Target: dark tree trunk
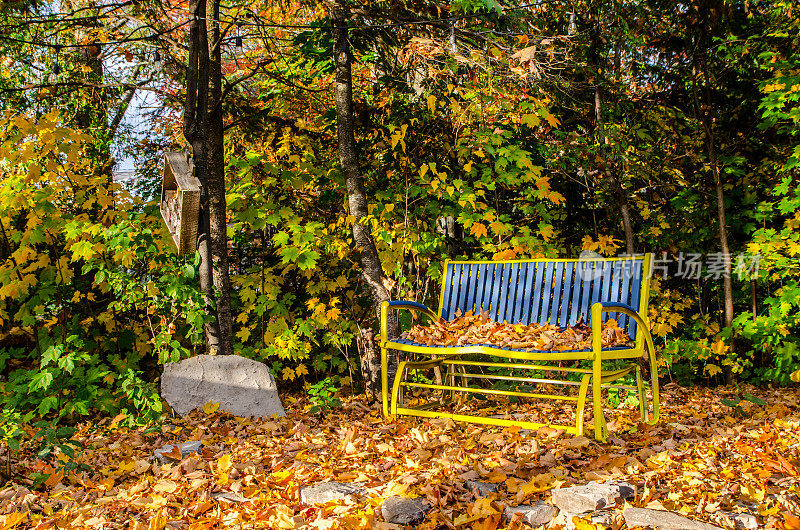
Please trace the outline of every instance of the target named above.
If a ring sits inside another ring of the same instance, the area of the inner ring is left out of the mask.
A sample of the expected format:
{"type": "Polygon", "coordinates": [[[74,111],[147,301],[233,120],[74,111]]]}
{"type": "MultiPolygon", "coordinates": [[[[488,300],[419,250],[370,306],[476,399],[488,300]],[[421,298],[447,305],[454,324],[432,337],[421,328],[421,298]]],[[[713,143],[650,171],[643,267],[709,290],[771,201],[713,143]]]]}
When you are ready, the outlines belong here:
{"type": "MultiPolygon", "coordinates": [[[[347,20],[349,15],[345,7],[335,4],[330,9],[333,31],[333,50],[335,65],[335,99],[337,123],[339,159],[345,179],[350,213],[355,219],[352,228],[354,241],[362,269],[362,275],[369,289],[375,308],[375,314],[379,317],[379,309],[382,302],[390,299],[389,293],[383,282],[384,277],[380,260],[369,225],[365,220],[368,215],[368,205],[365,191],[364,178],[360,170],[355,139],[352,88],[351,58],[348,40],[347,20]]],[[[396,317],[392,313],[390,317],[388,333],[390,337],[395,337],[400,333],[396,317]]],[[[389,361],[390,367],[396,367],[398,362],[398,353],[392,350],[389,361]]]]}
{"type": "MultiPolygon", "coordinates": [[[[212,26],[210,48],[206,0],[190,0],[189,12],[192,19],[189,26],[189,61],[187,71],[187,90],[183,118],[184,135],[192,147],[196,174],[201,183],[201,209],[198,230],[198,251],[201,257],[199,274],[201,287],[205,294],[206,311],[215,317],[205,326],[206,348],[208,353],[233,354],[231,325],[230,294],[227,257],[227,237],[225,223],[225,198],[223,132],[220,101],[221,97],[221,66],[218,33],[218,26],[212,26]]],[[[216,0],[211,0],[213,14],[219,10],[216,0]]]]}
{"type": "Polygon", "coordinates": [[[221,35],[219,19],[219,0],[210,0],[211,10],[209,38],[212,44],[209,50],[209,65],[208,106],[205,118],[206,164],[206,172],[209,200],[209,222],[213,269],[213,285],[217,292],[217,317],[220,334],[220,354],[233,355],[232,314],[230,304],[230,282],[227,243],[227,218],[224,149],[224,135],[222,111],[221,35]]]}
{"type": "Polygon", "coordinates": [[[595,84],[595,117],[598,135],[598,138],[605,147],[603,149],[606,166],[603,170],[604,177],[607,181],[612,193],[614,197],[614,202],[619,209],[621,217],[625,238],[627,255],[634,255],[634,236],[628,199],[626,194],[617,175],[616,170],[613,163],[609,160],[607,147],[609,142],[604,130],[604,122],[602,116],[602,101],[600,95],[599,85],[595,84]]]}
{"type": "Polygon", "coordinates": [[[609,152],[609,140],[605,133],[604,121],[602,113],[603,107],[600,85],[604,75],[604,70],[600,60],[600,24],[602,20],[602,14],[600,4],[594,3],[590,12],[590,30],[591,40],[588,57],[589,78],[593,80],[594,88],[594,114],[595,132],[597,139],[601,146],[603,165],[600,169],[613,197],[612,205],[618,208],[619,212],[612,212],[612,218],[619,213],[625,238],[627,254],[634,255],[634,235],[628,198],[622,185],[616,168],[609,152]]]}

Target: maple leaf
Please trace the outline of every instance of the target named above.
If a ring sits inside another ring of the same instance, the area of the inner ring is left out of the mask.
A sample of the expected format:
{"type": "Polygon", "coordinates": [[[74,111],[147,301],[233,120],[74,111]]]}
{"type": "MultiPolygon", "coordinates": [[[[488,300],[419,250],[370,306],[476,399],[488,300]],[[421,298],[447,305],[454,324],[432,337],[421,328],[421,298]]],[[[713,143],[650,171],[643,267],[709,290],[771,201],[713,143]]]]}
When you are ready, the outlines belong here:
{"type": "Polygon", "coordinates": [[[218,410],[220,406],[220,403],[207,402],[207,403],[203,405],[202,409],[204,413],[208,414],[212,414],[218,410]]]}
{"type": "Polygon", "coordinates": [[[470,234],[477,238],[484,237],[488,235],[488,231],[486,226],[482,223],[473,223],[470,229],[470,234]]]}

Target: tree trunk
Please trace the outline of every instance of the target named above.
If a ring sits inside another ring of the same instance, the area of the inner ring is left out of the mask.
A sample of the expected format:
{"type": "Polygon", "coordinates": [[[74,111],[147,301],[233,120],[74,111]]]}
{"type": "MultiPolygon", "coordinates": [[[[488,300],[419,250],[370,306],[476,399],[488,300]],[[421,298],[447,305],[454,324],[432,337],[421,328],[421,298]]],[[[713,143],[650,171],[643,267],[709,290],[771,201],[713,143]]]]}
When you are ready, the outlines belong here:
{"type": "Polygon", "coordinates": [[[225,181],[224,138],[222,111],[221,34],[219,18],[219,0],[209,0],[211,16],[208,22],[210,45],[209,49],[208,96],[208,105],[204,123],[206,147],[206,172],[209,200],[209,222],[213,269],[213,285],[217,292],[217,317],[220,334],[220,354],[231,355],[233,351],[232,314],[230,305],[230,282],[228,257],[226,189],[225,181]]]}
{"type": "MultiPolygon", "coordinates": [[[[716,149],[716,142],[713,127],[713,110],[709,86],[708,69],[705,54],[710,44],[704,41],[708,38],[710,29],[704,26],[695,28],[697,33],[694,49],[692,55],[693,94],[696,111],[703,128],[708,159],[714,181],[717,211],[718,233],[719,243],[724,265],[723,284],[724,306],[724,324],[726,328],[732,326],[734,311],[732,287],[732,268],[727,229],[724,186],[721,178],[716,149]],[[700,80],[702,74],[704,85],[704,95],[701,103],[697,87],[700,80]],[[698,48],[700,55],[698,58],[698,48]]],[[[723,365],[723,371],[726,384],[734,384],[735,376],[729,365],[723,365]]]]}
{"type": "MultiPolygon", "coordinates": [[[[189,6],[190,20],[189,31],[189,59],[187,71],[187,87],[183,121],[184,135],[192,147],[196,174],[201,183],[201,207],[198,230],[198,249],[201,259],[199,271],[201,289],[205,294],[206,312],[214,317],[205,327],[206,351],[210,354],[228,354],[233,352],[232,343],[230,302],[225,221],[225,202],[223,136],[220,101],[221,95],[221,73],[219,57],[219,40],[214,38],[215,30],[211,30],[212,47],[209,47],[209,32],[206,21],[207,6],[205,0],[191,0],[189,6]],[[219,229],[221,216],[222,230],[219,229]]],[[[219,8],[215,0],[210,0],[213,12],[219,8]]]]}
{"type": "MultiPolygon", "coordinates": [[[[329,9],[333,28],[333,50],[335,66],[335,100],[337,121],[338,147],[340,163],[345,178],[350,214],[355,218],[352,228],[354,241],[362,269],[362,275],[369,289],[375,308],[375,314],[379,317],[380,306],[383,301],[389,300],[389,293],[383,282],[384,278],[379,257],[369,224],[365,221],[368,215],[368,205],[365,191],[364,178],[360,170],[354,132],[354,115],[353,111],[351,59],[348,40],[348,32],[346,24],[349,14],[344,7],[335,4],[329,9]]],[[[389,337],[398,336],[399,327],[396,317],[392,314],[389,321],[389,337]]],[[[390,371],[390,381],[398,363],[398,352],[392,351],[389,357],[390,371]]]]}
{"type": "Polygon", "coordinates": [[[634,255],[634,237],[631,219],[629,203],[625,192],[617,175],[613,163],[609,160],[608,153],[608,147],[609,141],[604,132],[604,122],[602,116],[602,101],[600,96],[599,85],[595,83],[595,118],[600,142],[604,145],[604,159],[606,166],[603,170],[603,174],[609,185],[614,196],[615,202],[621,214],[622,222],[625,238],[627,255],[634,255]]]}
{"type": "MultiPolygon", "coordinates": [[[[591,40],[587,64],[594,70],[589,72],[594,85],[594,112],[595,132],[601,148],[603,163],[604,167],[600,168],[614,199],[613,203],[619,210],[626,243],[626,250],[628,255],[634,255],[634,239],[629,202],[609,152],[610,141],[605,134],[604,121],[602,113],[602,100],[600,90],[600,85],[603,73],[603,68],[601,64],[599,51],[600,41],[600,24],[602,20],[601,6],[595,2],[590,11],[590,30],[591,40]]],[[[613,217],[617,212],[612,212],[613,217]]]]}

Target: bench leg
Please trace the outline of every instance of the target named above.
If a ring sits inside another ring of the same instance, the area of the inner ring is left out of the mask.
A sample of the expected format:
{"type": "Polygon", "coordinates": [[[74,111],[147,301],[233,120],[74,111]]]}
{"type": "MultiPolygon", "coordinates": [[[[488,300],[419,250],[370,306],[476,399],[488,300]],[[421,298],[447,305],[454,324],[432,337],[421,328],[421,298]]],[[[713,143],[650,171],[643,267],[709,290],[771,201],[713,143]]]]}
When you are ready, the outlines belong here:
{"type": "Polygon", "coordinates": [[[389,398],[388,375],[388,352],[386,348],[382,346],[381,349],[381,377],[382,399],[382,411],[385,418],[390,418],[389,413],[389,398]]]}
{"type": "Polygon", "coordinates": [[[576,410],[576,435],[584,435],[584,414],[587,394],[589,385],[591,378],[590,374],[585,374],[581,379],[576,410]]]}
{"type": "Polygon", "coordinates": [[[608,432],[603,411],[601,391],[602,391],[602,382],[601,359],[599,354],[593,362],[592,383],[593,415],[595,439],[600,442],[605,442],[608,437],[608,432]]]}
{"type": "Polygon", "coordinates": [[[390,412],[392,417],[397,416],[397,408],[399,399],[400,385],[405,376],[407,361],[399,363],[397,372],[394,379],[391,392],[391,399],[390,412]]]}
{"type": "Polygon", "coordinates": [[[650,364],[651,380],[650,388],[653,394],[653,416],[647,423],[654,426],[659,421],[660,411],[659,385],[658,376],[657,361],[655,357],[655,351],[651,336],[648,332],[645,336],[647,347],[649,351],[650,364]]]}
{"type": "Polygon", "coordinates": [[[644,383],[641,372],[641,366],[636,366],[636,377],[641,421],[646,423],[649,416],[649,411],[647,403],[647,390],[644,383]]]}

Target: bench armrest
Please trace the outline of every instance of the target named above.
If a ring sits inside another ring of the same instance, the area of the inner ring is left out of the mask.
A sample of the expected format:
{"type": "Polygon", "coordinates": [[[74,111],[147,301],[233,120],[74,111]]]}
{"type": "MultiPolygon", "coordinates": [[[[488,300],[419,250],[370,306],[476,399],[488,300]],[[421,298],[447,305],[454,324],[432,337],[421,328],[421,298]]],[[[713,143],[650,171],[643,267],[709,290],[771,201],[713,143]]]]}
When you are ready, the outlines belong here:
{"type": "Polygon", "coordinates": [[[599,354],[601,347],[601,338],[600,334],[601,324],[601,313],[606,312],[620,312],[634,319],[638,326],[643,338],[643,345],[649,361],[651,374],[651,386],[653,393],[653,419],[648,423],[653,424],[659,420],[659,395],[658,370],[655,349],[649,329],[641,315],[628,304],[617,302],[598,302],[593,305],[591,318],[592,326],[592,346],[595,358],[596,372],[599,372],[599,362],[603,359],[599,354]]]}
{"type": "Polygon", "coordinates": [[[433,320],[438,320],[439,317],[432,310],[422,303],[412,301],[398,300],[392,301],[385,301],[381,303],[380,312],[380,322],[381,344],[384,344],[388,339],[388,312],[390,308],[397,309],[412,310],[421,312],[433,320]]]}
{"type": "Polygon", "coordinates": [[[611,311],[617,309],[622,309],[628,311],[619,311],[627,314],[632,313],[636,313],[633,307],[627,304],[620,302],[599,302],[602,306],[602,312],[611,311]]]}

